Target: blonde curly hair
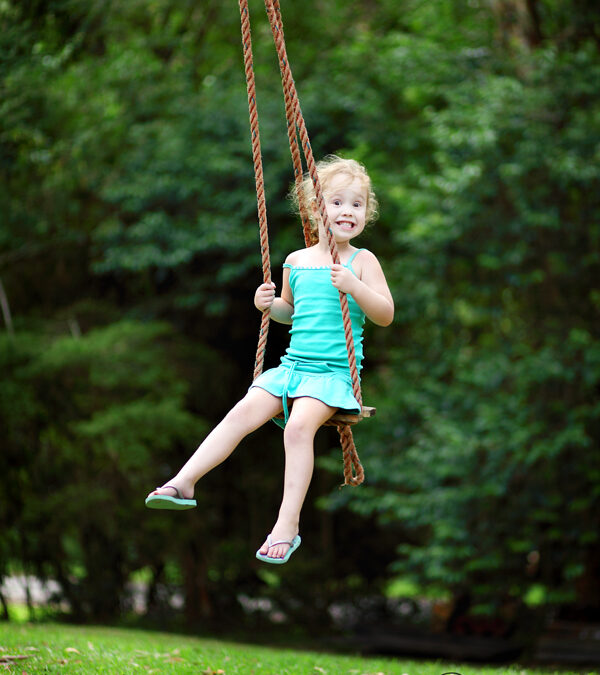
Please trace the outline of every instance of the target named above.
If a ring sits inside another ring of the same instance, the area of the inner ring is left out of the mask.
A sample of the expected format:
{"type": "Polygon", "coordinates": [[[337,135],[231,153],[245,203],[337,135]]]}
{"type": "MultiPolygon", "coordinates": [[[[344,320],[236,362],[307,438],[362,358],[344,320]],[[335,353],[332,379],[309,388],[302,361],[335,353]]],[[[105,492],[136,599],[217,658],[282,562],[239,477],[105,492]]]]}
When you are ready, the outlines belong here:
{"type": "MultiPolygon", "coordinates": [[[[359,179],[366,189],[367,198],[366,207],[366,224],[372,223],[378,217],[378,203],[372,187],[371,180],[364,166],[356,160],[342,158],[335,155],[330,155],[316,164],[319,181],[324,195],[328,193],[328,188],[334,176],[341,174],[347,175],[350,183],[355,179],[359,179]]],[[[316,232],[318,228],[315,190],[310,175],[306,173],[298,191],[294,188],[290,191],[290,196],[298,213],[305,208],[311,223],[312,231],[316,232]]]]}

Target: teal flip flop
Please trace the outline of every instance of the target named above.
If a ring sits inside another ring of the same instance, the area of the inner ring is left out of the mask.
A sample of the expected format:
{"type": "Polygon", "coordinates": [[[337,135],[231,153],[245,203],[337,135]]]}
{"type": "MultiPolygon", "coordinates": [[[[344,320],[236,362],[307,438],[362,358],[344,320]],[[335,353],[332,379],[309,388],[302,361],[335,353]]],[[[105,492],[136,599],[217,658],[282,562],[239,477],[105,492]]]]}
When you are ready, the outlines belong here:
{"type": "Polygon", "coordinates": [[[292,554],[301,544],[301,539],[300,535],[296,535],[292,541],[282,540],[274,542],[271,540],[271,536],[269,533],[267,540],[269,548],[279,544],[289,544],[289,549],[283,558],[273,558],[259,552],[260,548],[256,553],[256,558],[264,562],[271,564],[283,564],[287,562],[292,554]]]}
{"type": "Polygon", "coordinates": [[[162,494],[152,494],[147,497],[144,504],[149,508],[154,509],[179,510],[184,510],[193,508],[197,506],[197,503],[195,499],[185,499],[177,487],[170,485],[165,485],[158,489],[167,488],[171,488],[175,490],[177,497],[173,497],[162,494]]]}

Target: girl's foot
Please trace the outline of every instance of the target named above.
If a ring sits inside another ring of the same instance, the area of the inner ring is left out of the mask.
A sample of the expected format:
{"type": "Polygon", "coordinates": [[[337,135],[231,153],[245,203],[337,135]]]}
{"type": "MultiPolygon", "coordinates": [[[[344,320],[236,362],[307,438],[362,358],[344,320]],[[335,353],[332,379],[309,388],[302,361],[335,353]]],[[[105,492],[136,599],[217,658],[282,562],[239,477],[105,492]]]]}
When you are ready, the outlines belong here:
{"type": "Polygon", "coordinates": [[[158,487],[147,496],[149,497],[152,495],[163,495],[180,499],[193,499],[194,495],[194,487],[180,484],[176,481],[169,481],[163,487],[158,487]]]}
{"type": "Polygon", "coordinates": [[[298,526],[281,526],[277,523],[271,533],[270,538],[271,542],[286,542],[284,543],[279,543],[269,546],[269,539],[265,540],[258,553],[267,557],[277,559],[284,558],[290,549],[291,543],[298,534],[298,526]]]}
{"type": "Polygon", "coordinates": [[[191,488],[183,486],[181,488],[176,484],[168,483],[163,486],[158,488],[149,494],[145,501],[145,505],[149,508],[154,509],[184,510],[196,507],[197,503],[193,496],[194,489],[192,484],[191,488]],[[191,494],[191,497],[185,496],[191,494]]]}

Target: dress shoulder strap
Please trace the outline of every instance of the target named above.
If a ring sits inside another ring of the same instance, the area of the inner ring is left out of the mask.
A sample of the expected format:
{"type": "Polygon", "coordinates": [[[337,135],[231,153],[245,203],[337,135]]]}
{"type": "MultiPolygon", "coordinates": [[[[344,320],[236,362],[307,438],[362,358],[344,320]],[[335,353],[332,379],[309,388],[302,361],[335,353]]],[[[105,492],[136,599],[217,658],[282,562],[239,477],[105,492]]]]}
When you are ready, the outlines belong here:
{"type": "Polygon", "coordinates": [[[360,249],[356,250],[352,255],[346,264],[349,268],[350,267],[353,261],[358,254],[359,253],[362,251],[367,250],[363,248],[360,249]]]}

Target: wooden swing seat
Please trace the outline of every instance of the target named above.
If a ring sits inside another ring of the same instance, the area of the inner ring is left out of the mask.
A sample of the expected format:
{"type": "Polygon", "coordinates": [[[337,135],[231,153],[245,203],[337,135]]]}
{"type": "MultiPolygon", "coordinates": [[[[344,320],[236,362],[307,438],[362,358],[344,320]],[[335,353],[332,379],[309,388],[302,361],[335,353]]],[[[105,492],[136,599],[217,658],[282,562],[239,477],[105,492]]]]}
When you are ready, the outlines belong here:
{"type": "Polygon", "coordinates": [[[366,418],[370,418],[376,416],[376,408],[374,407],[363,406],[360,414],[344,413],[337,413],[322,426],[337,426],[338,424],[353,425],[366,418]]]}
{"type": "MultiPolygon", "coordinates": [[[[337,426],[341,424],[346,425],[354,425],[366,418],[370,418],[376,416],[376,408],[372,407],[363,406],[360,414],[346,413],[336,413],[321,426],[337,426]]],[[[284,415],[282,411],[275,417],[278,419],[284,419],[284,415]]]]}

